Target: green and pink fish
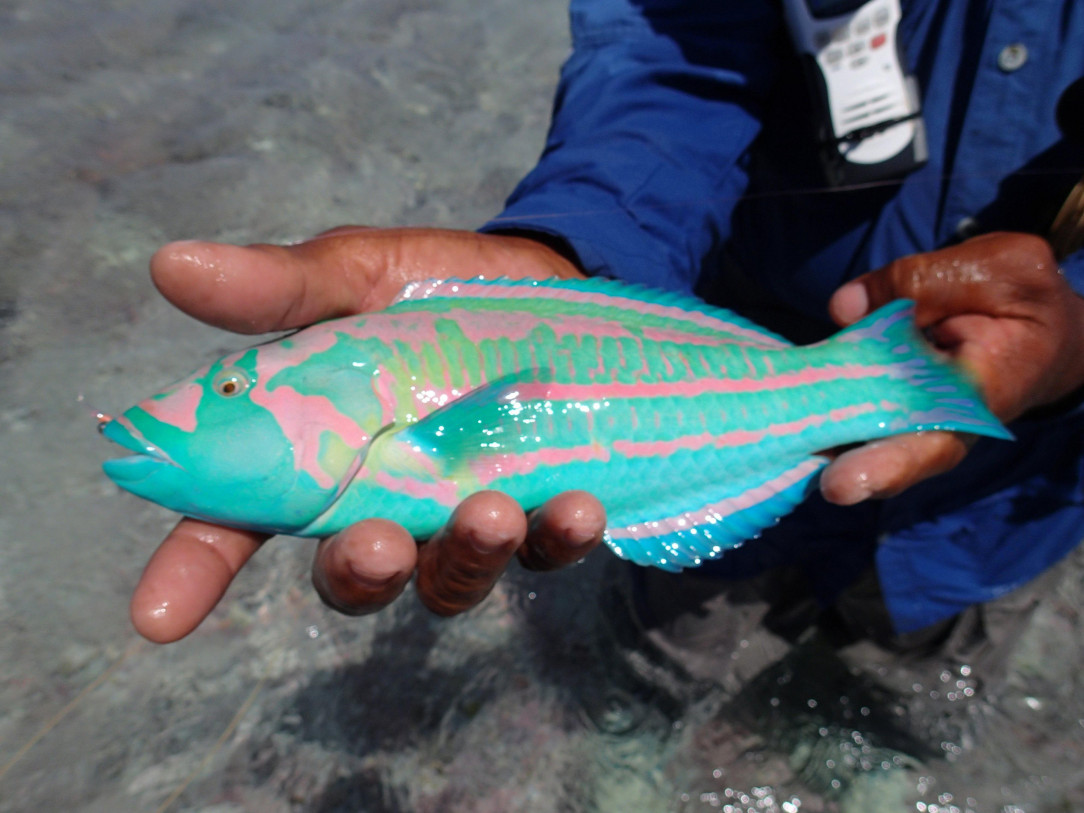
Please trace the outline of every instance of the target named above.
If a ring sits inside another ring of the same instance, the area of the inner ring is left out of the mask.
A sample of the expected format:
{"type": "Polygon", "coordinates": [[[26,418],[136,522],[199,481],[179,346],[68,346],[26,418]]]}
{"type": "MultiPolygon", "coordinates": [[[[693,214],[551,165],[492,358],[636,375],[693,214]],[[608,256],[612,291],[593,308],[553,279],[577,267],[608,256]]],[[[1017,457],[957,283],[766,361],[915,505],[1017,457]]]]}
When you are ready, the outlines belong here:
{"type": "Polygon", "coordinates": [[[587,489],[600,498],[609,516],[608,544],[620,557],[674,571],[717,557],[790,512],[810,491],[832,447],[918,430],[941,429],[1011,438],[961,374],[929,348],[913,325],[911,302],[896,301],[825,342],[800,348],[726,310],[687,297],[606,281],[430,281],[410,286],[384,311],[323,322],[272,342],[225,356],[101,425],[105,436],[136,454],[104,463],[105,473],[124,489],[186,515],[232,526],[302,536],[325,536],[367,517],[388,517],[421,539],[438,530],[463,498],[482,489],[504,490],[528,509],[567,489],[587,489]]]}

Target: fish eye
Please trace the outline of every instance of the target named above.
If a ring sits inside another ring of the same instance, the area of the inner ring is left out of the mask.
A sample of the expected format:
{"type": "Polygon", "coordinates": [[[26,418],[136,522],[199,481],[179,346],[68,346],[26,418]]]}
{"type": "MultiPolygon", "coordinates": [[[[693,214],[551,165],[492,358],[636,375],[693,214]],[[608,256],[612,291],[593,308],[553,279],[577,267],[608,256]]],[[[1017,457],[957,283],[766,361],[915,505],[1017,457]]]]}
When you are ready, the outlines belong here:
{"type": "Polygon", "coordinates": [[[237,368],[227,368],[220,371],[215,377],[212,383],[213,390],[227,399],[238,396],[245,392],[249,387],[251,382],[246,372],[237,368]]]}

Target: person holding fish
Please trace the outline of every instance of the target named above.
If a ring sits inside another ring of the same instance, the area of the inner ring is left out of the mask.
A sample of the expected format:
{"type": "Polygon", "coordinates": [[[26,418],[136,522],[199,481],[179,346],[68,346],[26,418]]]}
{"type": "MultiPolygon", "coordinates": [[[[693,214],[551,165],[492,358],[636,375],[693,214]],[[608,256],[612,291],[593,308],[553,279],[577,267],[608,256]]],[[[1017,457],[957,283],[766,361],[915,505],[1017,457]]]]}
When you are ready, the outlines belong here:
{"type": "MultiPolygon", "coordinates": [[[[784,41],[782,13],[771,3],[634,3],[629,0],[573,0],[573,53],[563,70],[548,146],[538,165],[513,193],[504,212],[476,233],[431,229],[338,228],[297,245],[241,247],[199,242],[170,243],[152,258],[152,275],[161,292],[179,308],[211,324],[247,334],[294,328],[335,317],[382,310],[409,284],[431,279],[609,277],[704,298],[800,344],[821,340],[898,299],[914,299],[916,322],[932,343],[975,380],[991,411],[1013,431],[1015,442],[944,431],[901,434],[830,452],[831,462],[819,471],[819,491],[759,538],[683,574],[651,576],[648,594],[673,593],[686,580],[723,585],[785,567],[796,568],[819,606],[830,606],[851,586],[874,572],[885,621],[874,633],[892,643],[951,623],[962,611],[1004,595],[1044,573],[1077,545],[1084,522],[1084,417],[1079,406],[1084,373],[1084,256],[1073,236],[1049,234],[1054,214],[1084,167],[1084,146],[1063,134],[1055,116],[1059,100],[1084,72],[1084,10],[1070,2],[1009,2],[984,11],[954,0],[903,1],[900,46],[921,88],[928,157],[897,179],[827,188],[818,145],[794,119],[808,93],[799,63],[784,41]]],[[[348,526],[320,542],[312,571],[316,589],[330,606],[352,615],[375,612],[393,602],[413,578],[425,606],[449,616],[482,602],[513,558],[534,569],[554,569],[579,560],[602,541],[608,520],[600,501],[575,489],[526,507],[498,491],[481,491],[460,502],[447,524],[420,545],[401,525],[377,517],[348,526]]],[[[231,580],[266,540],[268,534],[185,517],[153,555],[133,596],[132,616],[139,633],[158,642],[176,641],[197,627],[223,596],[231,580]]]]}

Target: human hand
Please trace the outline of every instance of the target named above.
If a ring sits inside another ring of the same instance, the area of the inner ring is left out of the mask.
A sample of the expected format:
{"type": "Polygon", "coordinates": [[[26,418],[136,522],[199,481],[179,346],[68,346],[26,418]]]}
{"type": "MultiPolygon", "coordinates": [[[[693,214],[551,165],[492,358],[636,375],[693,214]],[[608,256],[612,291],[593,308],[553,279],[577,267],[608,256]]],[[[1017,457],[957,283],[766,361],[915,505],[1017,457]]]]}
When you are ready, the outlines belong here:
{"type": "MultiPolygon", "coordinates": [[[[1017,233],[993,233],[935,252],[905,257],[840,287],[829,302],[830,315],[843,327],[896,298],[910,298],[916,301],[916,321],[936,346],[956,360],[974,379],[992,411],[1005,422],[1017,418],[1032,408],[1056,403],[1084,385],[1084,300],[1074,292],[1060,272],[1048,242],[1038,237],[1017,233]]],[[[821,491],[828,501],[847,506],[869,498],[890,497],[927,478],[951,469],[965,457],[971,439],[954,433],[930,431],[874,441],[841,455],[822,472],[821,491]]]]}
{"type": "MultiPolygon", "coordinates": [[[[319,320],[384,308],[407,282],[431,278],[488,276],[530,277],[581,276],[573,264],[554,250],[527,238],[433,229],[373,229],[345,226],[292,246],[257,245],[246,247],[200,242],[170,243],[151,258],[152,279],[164,296],[180,309],[210,324],[243,333],[260,333],[303,326],[319,320]]],[[[570,492],[554,498],[528,517],[512,499],[495,491],[472,495],[457,508],[447,526],[420,548],[402,527],[383,520],[363,521],[321,542],[314,557],[313,582],[325,603],[347,614],[373,613],[392,602],[416,573],[419,598],[433,611],[448,616],[471,608],[486,596],[514,555],[532,569],[554,569],[578,560],[602,540],[606,515],[598,501],[584,492],[570,492]]],[[[214,608],[238,572],[267,539],[265,535],[183,518],[151,557],[133,594],[130,615],[139,634],[160,644],[177,640],[192,632],[214,608]]]]}

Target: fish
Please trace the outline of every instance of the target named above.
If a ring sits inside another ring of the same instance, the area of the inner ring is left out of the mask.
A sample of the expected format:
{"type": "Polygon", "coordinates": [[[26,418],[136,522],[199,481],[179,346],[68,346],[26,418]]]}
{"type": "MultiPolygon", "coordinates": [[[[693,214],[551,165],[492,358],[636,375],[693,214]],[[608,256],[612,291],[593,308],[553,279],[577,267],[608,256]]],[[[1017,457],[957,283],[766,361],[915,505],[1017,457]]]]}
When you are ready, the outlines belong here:
{"type": "Polygon", "coordinates": [[[896,300],[823,342],[799,347],[737,314],[686,294],[660,291],[614,280],[476,279],[413,282],[385,310],[329,320],[217,359],[99,426],[104,436],[135,454],[104,462],[104,472],[121,488],[190,517],[267,533],[322,538],[365,518],[387,517],[421,540],[438,531],[464,497],[487,488],[506,492],[528,509],[567,489],[585,489],[599,497],[609,520],[605,540],[614,553],[637,564],[674,571],[698,566],[755,537],[806,499],[829,460],[826,450],[902,433],[941,429],[1011,440],[966,375],[927,343],[914,324],[912,301],[896,300]]]}

